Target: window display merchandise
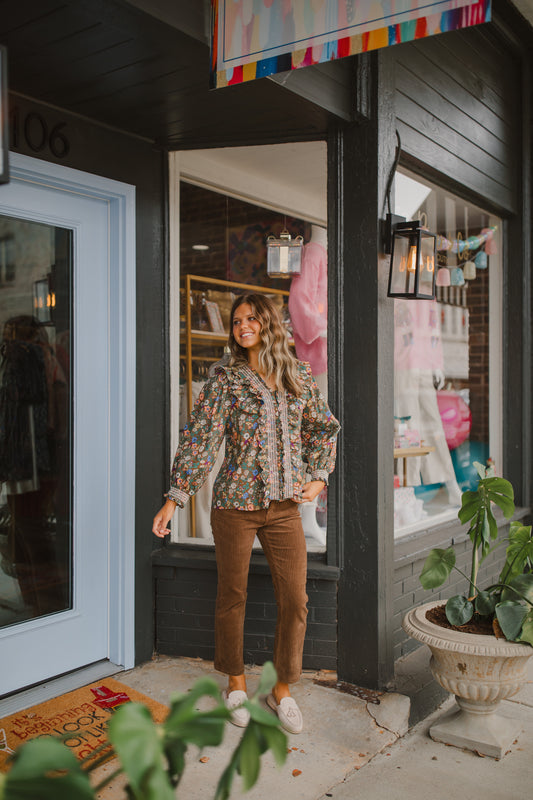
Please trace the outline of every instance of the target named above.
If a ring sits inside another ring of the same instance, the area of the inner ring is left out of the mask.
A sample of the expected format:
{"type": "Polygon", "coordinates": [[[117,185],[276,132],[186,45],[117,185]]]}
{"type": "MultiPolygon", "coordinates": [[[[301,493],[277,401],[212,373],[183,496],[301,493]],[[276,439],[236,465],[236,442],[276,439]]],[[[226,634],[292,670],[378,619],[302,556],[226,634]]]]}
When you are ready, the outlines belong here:
{"type": "Polygon", "coordinates": [[[501,333],[501,310],[499,306],[501,273],[499,233],[502,222],[481,209],[411,175],[397,173],[395,190],[395,212],[410,219],[420,219],[423,226],[437,233],[437,277],[436,300],[394,299],[395,334],[394,343],[395,487],[395,530],[401,534],[456,515],[463,489],[469,488],[470,478],[463,469],[465,461],[494,459],[498,473],[501,441],[496,420],[501,384],[497,382],[501,367],[498,344],[501,333]]]}

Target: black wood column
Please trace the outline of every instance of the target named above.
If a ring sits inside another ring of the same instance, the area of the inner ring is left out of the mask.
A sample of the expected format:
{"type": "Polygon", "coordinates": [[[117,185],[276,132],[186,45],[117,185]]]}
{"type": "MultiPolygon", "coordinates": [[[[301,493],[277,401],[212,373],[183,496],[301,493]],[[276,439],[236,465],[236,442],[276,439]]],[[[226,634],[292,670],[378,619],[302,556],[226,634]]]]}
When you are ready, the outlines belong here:
{"type": "Polygon", "coordinates": [[[517,205],[518,212],[504,221],[503,234],[503,264],[504,268],[503,287],[503,420],[504,454],[503,476],[510,480],[514,487],[516,504],[529,507],[533,498],[531,451],[533,432],[533,406],[532,402],[533,378],[531,347],[533,337],[532,328],[532,205],[532,166],[533,150],[532,127],[532,84],[531,49],[520,48],[522,83],[521,87],[520,142],[514,165],[519,175],[517,205]]]}
{"type": "Polygon", "coordinates": [[[338,597],[338,678],[367,687],[382,687],[393,675],[392,608],[393,528],[393,301],[386,297],[389,259],[381,253],[381,223],[386,211],[385,190],[396,150],[391,59],[387,50],[367,56],[358,77],[358,91],[365,90],[358,121],[339,128],[330,138],[328,172],[330,265],[329,332],[332,355],[330,398],[342,424],[338,460],[333,487],[337,504],[338,559],[341,569],[338,597]]]}

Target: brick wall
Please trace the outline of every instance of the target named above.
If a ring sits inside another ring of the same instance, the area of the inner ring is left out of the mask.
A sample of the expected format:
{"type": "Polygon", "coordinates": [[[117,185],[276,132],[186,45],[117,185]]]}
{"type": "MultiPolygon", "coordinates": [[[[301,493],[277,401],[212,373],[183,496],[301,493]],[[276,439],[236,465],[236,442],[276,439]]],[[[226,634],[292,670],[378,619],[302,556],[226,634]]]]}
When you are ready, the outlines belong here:
{"type": "MultiPolygon", "coordinates": [[[[196,657],[212,660],[214,656],[214,617],[216,593],[216,568],[212,554],[204,552],[190,557],[176,558],[162,550],[154,557],[156,633],[156,652],[161,654],[196,657]]],[[[337,570],[332,570],[330,578],[319,577],[320,568],[311,566],[308,571],[308,623],[304,651],[303,668],[308,669],[336,669],[337,613],[337,570]]],[[[244,639],[245,664],[261,664],[272,658],[276,612],[276,605],[268,568],[262,557],[255,557],[249,579],[244,639]]]]}
{"type": "Polygon", "coordinates": [[[476,279],[468,283],[468,290],[466,294],[469,313],[469,373],[470,407],[472,414],[472,426],[470,436],[470,441],[489,442],[489,296],[489,269],[485,270],[477,270],[476,279]]]}
{"type": "MultiPolygon", "coordinates": [[[[453,388],[457,390],[467,388],[469,391],[472,426],[469,438],[471,441],[488,443],[489,438],[489,274],[489,269],[477,270],[475,280],[467,281],[466,287],[437,287],[437,298],[442,310],[444,306],[457,306],[468,309],[468,379],[452,375],[453,388]]],[[[451,332],[447,331],[448,338],[451,332]]]]}
{"type": "MultiPolygon", "coordinates": [[[[214,660],[214,618],[216,591],[216,567],[212,552],[197,552],[187,556],[177,556],[173,546],[154,553],[156,652],[168,655],[196,657],[214,660]]],[[[401,627],[402,619],[409,609],[434,599],[446,599],[456,594],[464,594],[468,582],[456,571],[439,590],[427,591],[420,586],[419,575],[431,548],[454,546],[459,567],[469,576],[470,570],[470,542],[463,527],[453,520],[448,525],[397,540],[395,548],[393,637],[394,661],[420,647],[418,642],[408,637],[401,627]]],[[[338,572],[331,568],[329,575],[320,574],[328,571],[323,566],[310,563],[307,588],[309,613],[303,664],[305,669],[337,669],[337,588],[338,572]]],[[[252,566],[249,580],[244,647],[246,664],[261,664],[272,657],[276,611],[275,601],[269,571],[263,557],[254,557],[257,561],[252,566]]],[[[484,586],[497,581],[505,558],[505,547],[500,547],[486,558],[479,571],[479,583],[484,586]]],[[[505,537],[508,527],[502,517],[499,521],[501,539],[505,537]]]]}

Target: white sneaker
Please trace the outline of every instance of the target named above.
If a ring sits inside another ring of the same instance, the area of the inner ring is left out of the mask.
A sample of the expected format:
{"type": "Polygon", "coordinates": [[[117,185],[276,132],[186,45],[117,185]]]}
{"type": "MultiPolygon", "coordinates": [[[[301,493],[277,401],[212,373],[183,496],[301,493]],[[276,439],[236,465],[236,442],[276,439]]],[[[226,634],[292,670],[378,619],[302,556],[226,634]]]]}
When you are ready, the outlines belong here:
{"type": "Polygon", "coordinates": [[[302,732],[303,728],[303,718],[300,710],[295,700],[291,697],[283,697],[278,705],[272,693],[267,696],[266,701],[267,705],[276,713],[282,726],[287,732],[295,734],[302,732]]]}
{"type": "Polygon", "coordinates": [[[245,691],[237,690],[230,692],[223,690],[222,695],[226,708],[231,711],[231,722],[238,727],[246,727],[250,719],[249,711],[241,705],[247,700],[247,695],[245,691]]]}

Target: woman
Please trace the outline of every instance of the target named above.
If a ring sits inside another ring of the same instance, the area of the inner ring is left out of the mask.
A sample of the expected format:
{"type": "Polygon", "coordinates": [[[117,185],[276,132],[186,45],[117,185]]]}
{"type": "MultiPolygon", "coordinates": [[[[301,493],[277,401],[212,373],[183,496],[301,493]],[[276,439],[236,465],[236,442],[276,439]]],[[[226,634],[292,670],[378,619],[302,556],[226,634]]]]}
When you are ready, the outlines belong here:
{"type": "Polygon", "coordinates": [[[190,424],[184,429],[172,469],[171,484],[166,503],[154,518],[153,533],[161,538],[169,533],[168,525],[177,505],[182,506],[200,487],[210,471],[222,441],[226,441],[225,458],[214,486],[211,520],[217,562],[218,582],[215,622],[215,669],[228,674],[228,686],[224,693],[225,705],[232,710],[233,723],[245,727],[250,716],[242,704],[246,698],[243,652],[243,631],[249,563],[254,539],[257,534],[271,570],[278,610],[273,658],[278,680],[267,700],[286,730],[296,734],[304,728],[301,713],[288,688],[300,678],[307,612],[306,578],[307,558],[305,539],[297,503],[311,502],[321,492],[334,465],[338,425],[317,388],[308,364],[297,361],[290,351],[287,334],[276,305],[261,293],[238,296],[232,307],[229,343],[231,354],[229,366],[219,366],[203,388],[191,416],[190,424]],[[311,480],[305,478],[306,469],[310,472],[311,480]]]}

